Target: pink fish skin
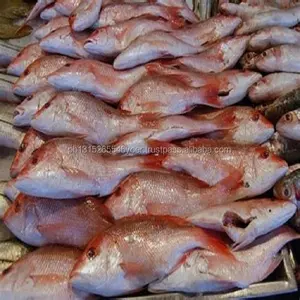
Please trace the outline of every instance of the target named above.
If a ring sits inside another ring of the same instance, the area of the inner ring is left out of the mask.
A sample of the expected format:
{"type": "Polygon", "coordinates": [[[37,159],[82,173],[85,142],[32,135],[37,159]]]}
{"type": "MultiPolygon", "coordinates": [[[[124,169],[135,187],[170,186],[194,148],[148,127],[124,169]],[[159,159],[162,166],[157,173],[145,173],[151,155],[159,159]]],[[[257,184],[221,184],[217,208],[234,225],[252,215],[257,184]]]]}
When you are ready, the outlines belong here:
{"type": "Polygon", "coordinates": [[[64,65],[69,64],[73,61],[72,59],[64,56],[54,55],[49,56],[45,56],[40,58],[36,60],[27,68],[14,85],[13,90],[15,94],[22,96],[29,96],[36,92],[40,89],[45,88],[50,86],[47,80],[47,76],[64,66],[64,65]]]}
{"type": "Polygon", "coordinates": [[[175,37],[170,33],[162,31],[153,31],[145,35],[139,37],[135,40],[122,52],[118,55],[113,64],[114,68],[119,70],[131,68],[160,58],[170,58],[175,57],[186,56],[191,54],[195,54],[203,50],[186,43],[175,37]]]}
{"type": "Polygon", "coordinates": [[[282,45],[267,50],[258,56],[259,58],[256,63],[256,67],[261,71],[269,73],[278,71],[285,72],[289,72],[300,73],[300,69],[299,62],[300,57],[299,46],[291,45],[282,45]]]}
{"type": "Polygon", "coordinates": [[[57,11],[56,8],[56,3],[53,3],[46,7],[40,14],[40,18],[44,20],[49,21],[57,17],[59,17],[63,15],[57,11]]]}
{"type": "Polygon", "coordinates": [[[251,37],[248,48],[251,51],[263,51],[269,48],[280,45],[287,44],[297,45],[300,46],[300,33],[293,29],[283,27],[279,27],[275,26],[268,28],[264,29],[258,32],[251,37]]]}
{"type": "Polygon", "coordinates": [[[18,80],[19,79],[18,77],[5,74],[0,74],[0,102],[19,103],[21,102],[21,98],[14,94],[14,85],[18,80]]]}
{"type": "Polygon", "coordinates": [[[101,11],[99,19],[94,27],[102,27],[110,25],[114,25],[121,22],[134,18],[142,16],[149,15],[163,18],[171,22],[183,24],[184,19],[192,23],[195,23],[199,21],[195,16],[195,15],[192,11],[185,8],[177,7],[173,7],[163,6],[158,4],[140,3],[125,3],[121,4],[115,3],[117,4],[106,5],[101,11]]]}
{"type": "Polygon", "coordinates": [[[299,235],[294,230],[287,226],[282,226],[268,234],[257,239],[253,245],[242,251],[232,252],[237,261],[232,262],[219,254],[203,250],[196,250],[190,253],[185,261],[184,259],[179,267],[168,276],[149,285],[148,290],[153,293],[172,291],[191,293],[216,292],[231,289],[235,287],[241,288],[245,288],[256,282],[260,282],[269,276],[278,266],[282,260],[282,256],[278,253],[284,245],[293,240],[299,239],[299,235]]]}
{"type": "Polygon", "coordinates": [[[50,87],[48,87],[38,91],[31,96],[28,97],[22,101],[22,103],[15,107],[13,121],[13,125],[16,126],[30,126],[31,121],[35,113],[40,109],[55,96],[57,92],[54,88],[50,87]]]}
{"type": "Polygon", "coordinates": [[[75,248],[53,245],[55,246],[46,246],[29,253],[24,256],[10,267],[4,271],[0,277],[0,292],[2,297],[6,299],[48,299],[93,299],[92,296],[72,288],[69,284],[69,277],[73,267],[81,254],[81,251],[75,248]]]}
{"type": "Polygon", "coordinates": [[[56,10],[60,13],[65,16],[70,16],[74,10],[78,7],[81,1],[82,0],[56,0],[56,10]]]}
{"type": "Polygon", "coordinates": [[[295,204],[290,201],[278,200],[264,198],[262,199],[257,199],[249,200],[209,207],[197,212],[192,216],[187,219],[194,224],[201,227],[221,231],[225,231],[230,238],[234,241],[234,250],[239,250],[249,245],[258,237],[268,233],[286,223],[295,213],[297,208],[295,204]]]}
{"type": "Polygon", "coordinates": [[[81,2],[77,8],[73,11],[71,16],[70,17],[70,24],[73,30],[79,32],[89,28],[90,27],[99,19],[100,11],[102,4],[102,0],[88,0],[84,1],[81,1],[81,2]]]}
{"type": "Polygon", "coordinates": [[[217,205],[231,202],[236,189],[241,186],[240,177],[227,179],[213,187],[209,187],[198,180],[185,174],[177,173],[171,173],[167,174],[151,172],[143,172],[141,173],[132,175],[121,184],[114,194],[111,195],[105,203],[115,219],[119,219],[124,217],[142,214],[157,215],[170,215],[182,217],[188,217],[205,208],[213,205],[217,205]]]}
{"type": "Polygon", "coordinates": [[[55,0],[38,0],[37,2],[31,11],[27,18],[25,22],[26,23],[36,18],[43,10],[44,9],[49,5],[55,2],[55,0]]]}
{"type": "Polygon", "coordinates": [[[17,76],[21,76],[21,75],[33,62],[42,57],[46,55],[44,51],[40,47],[39,43],[36,43],[26,46],[18,55],[10,64],[7,68],[7,73],[11,75],[17,76]]]}
{"type": "Polygon", "coordinates": [[[186,84],[182,80],[175,77],[165,76],[157,76],[155,77],[146,77],[141,80],[130,88],[120,102],[120,109],[134,115],[135,114],[155,113],[162,116],[181,114],[190,111],[197,105],[206,105],[212,107],[222,107],[221,101],[218,96],[219,90],[219,83],[214,81],[211,85],[209,85],[197,88],[191,87],[186,84]]]}
{"type": "Polygon", "coordinates": [[[74,92],[62,92],[56,96],[42,108],[37,113],[31,121],[31,126],[37,130],[49,136],[74,136],[72,137],[80,136],[92,144],[105,145],[112,143],[119,137],[129,133],[137,131],[148,121],[144,121],[142,117],[126,115],[112,107],[86,93],[74,92]]]}
{"type": "Polygon", "coordinates": [[[239,37],[232,37],[226,38],[218,42],[213,45],[208,49],[196,55],[183,57],[177,59],[174,61],[187,67],[200,72],[208,73],[212,72],[214,73],[218,73],[231,68],[237,63],[240,58],[244,53],[247,47],[250,37],[248,36],[243,36],[239,37]]]}
{"type": "Polygon", "coordinates": [[[47,138],[41,134],[32,129],[29,129],[26,133],[15,156],[10,169],[10,174],[12,178],[15,178],[23,168],[29,160],[31,156],[32,153],[41,146],[45,142],[47,138]]]}
{"type": "Polygon", "coordinates": [[[149,216],[141,215],[118,220],[114,225],[95,237],[89,244],[73,269],[71,276],[71,282],[74,287],[95,293],[106,297],[121,295],[134,292],[141,289],[149,283],[159,278],[166,276],[181,260],[185,252],[197,247],[214,249],[218,252],[226,254],[229,261],[233,257],[225,245],[218,239],[205,230],[192,226],[187,222],[181,218],[168,216],[149,216]]]}
{"type": "Polygon", "coordinates": [[[146,17],[142,16],[142,17],[132,19],[110,26],[106,26],[98,29],[94,31],[90,37],[86,40],[84,44],[84,48],[89,52],[93,54],[103,55],[104,56],[115,57],[124,50],[138,37],[157,30],[164,31],[171,31],[173,27],[170,23],[161,18],[153,17],[146,17]]]}
{"type": "Polygon", "coordinates": [[[300,141],[300,136],[299,132],[300,126],[300,109],[296,109],[298,110],[291,111],[282,116],[276,125],[276,129],[279,133],[280,135],[293,140],[300,141]]]}
{"type": "Polygon", "coordinates": [[[68,18],[64,16],[60,16],[62,17],[57,17],[51,20],[46,24],[37,29],[34,33],[34,36],[39,40],[45,37],[52,32],[59,28],[67,26],[69,23],[68,18]]]}
{"type": "Polygon", "coordinates": [[[51,74],[48,78],[48,82],[58,90],[76,90],[90,93],[97,97],[99,97],[108,102],[113,103],[117,103],[123,97],[125,93],[130,87],[141,79],[148,72],[144,66],[125,71],[119,71],[114,69],[111,65],[103,63],[99,61],[82,59],[81,60],[75,61],[71,64],[66,66],[51,74]]]}
{"type": "Polygon", "coordinates": [[[257,82],[250,87],[248,95],[251,101],[254,103],[270,102],[296,89],[300,88],[300,74],[294,73],[289,73],[282,72],[278,73],[272,73],[267,75],[257,82]]]}
{"type": "Polygon", "coordinates": [[[10,201],[14,201],[18,196],[20,193],[16,188],[14,184],[14,180],[12,179],[6,183],[4,190],[4,194],[10,201]]]}
{"type": "Polygon", "coordinates": [[[274,10],[260,13],[255,15],[249,19],[245,21],[242,25],[236,32],[237,35],[243,35],[252,33],[265,28],[274,26],[291,27],[296,26],[299,21],[300,7],[295,7],[297,8],[293,8],[285,10],[274,10]]]}
{"type": "Polygon", "coordinates": [[[78,198],[90,195],[96,195],[105,196],[111,194],[122,180],[132,173],[150,170],[161,170],[159,163],[162,157],[158,156],[124,157],[117,157],[105,156],[102,154],[107,152],[107,148],[94,146],[79,139],[65,138],[52,139],[44,144],[34,152],[30,159],[15,180],[15,185],[17,189],[26,194],[39,197],[46,197],[56,199],[78,198]]]}
{"type": "Polygon", "coordinates": [[[6,212],[3,220],[7,227],[21,240],[27,244],[39,247],[52,244],[57,244],[76,247],[80,248],[84,248],[93,237],[112,225],[113,221],[109,212],[99,199],[90,197],[79,199],[56,200],[52,199],[32,197],[20,194],[10,207],[6,212]]]}

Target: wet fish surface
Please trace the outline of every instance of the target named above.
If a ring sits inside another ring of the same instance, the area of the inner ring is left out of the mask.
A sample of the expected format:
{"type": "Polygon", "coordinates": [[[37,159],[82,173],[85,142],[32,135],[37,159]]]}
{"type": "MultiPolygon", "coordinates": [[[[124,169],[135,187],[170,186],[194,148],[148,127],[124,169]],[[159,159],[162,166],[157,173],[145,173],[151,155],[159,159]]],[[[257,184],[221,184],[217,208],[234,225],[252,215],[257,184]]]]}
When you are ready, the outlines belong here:
{"type": "Polygon", "coordinates": [[[13,86],[18,79],[18,77],[12,76],[5,74],[0,74],[0,101],[10,102],[13,103],[17,103],[21,102],[21,98],[14,94],[13,86]]]}
{"type": "Polygon", "coordinates": [[[280,135],[281,135],[287,138],[295,140],[300,141],[300,136],[299,132],[300,128],[299,126],[300,118],[300,109],[296,109],[298,110],[291,111],[282,116],[276,125],[276,128],[280,135]]]}
{"type": "Polygon", "coordinates": [[[69,25],[69,20],[67,17],[63,16],[59,17],[57,17],[53,19],[43,26],[42,26],[35,31],[34,34],[35,37],[40,40],[41,39],[45,37],[52,32],[59,28],[64,27],[69,25]]]}
{"type": "Polygon", "coordinates": [[[0,121],[0,145],[5,147],[14,149],[18,149],[21,142],[25,134],[23,130],[13,127],[13,125],[4,121],[0,121]]]}

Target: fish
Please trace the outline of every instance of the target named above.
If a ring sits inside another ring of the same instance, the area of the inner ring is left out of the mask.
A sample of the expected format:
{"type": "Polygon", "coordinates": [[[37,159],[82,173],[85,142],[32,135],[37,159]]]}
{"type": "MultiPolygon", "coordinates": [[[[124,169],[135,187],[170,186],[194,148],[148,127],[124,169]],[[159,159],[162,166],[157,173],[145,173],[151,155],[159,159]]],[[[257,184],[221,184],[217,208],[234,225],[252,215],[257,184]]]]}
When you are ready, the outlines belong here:
{"type": "Polygon", "coordinates": [[[40,197],[46,197],[54,199],[80,198],[80,197],[97,195],[104,196],[111,194],[117,187],[120,182],[132,173],[149,170],[160,170],[159,161],[161,156],[121,157],[115,157],[105,156],[106,148],[101,146],[98,147],[78,139],[70,138],[60,138],[49,140],[37,149],[32,155],[30,159],[25,166],[14,180],[15,187],[21,192],[28,195],[40,197]],[[158,166],[154,166],[157,162],[158,166]]]}
{"type": "Polygon", "coordinates": [[[9,240],[13,238],[14,237],[12,233],[9,230],[3,222],[4,221],[0,220],[0,245],[2,241],[3,242],[4,242],[9,240]]]}
{"type": "Polygon", "coordinates": [[[0,260],[3,261],[14,262],[18,260],[25,255],[31,251],[31,247],[21,242],[16,239],[13,240],[0,243],[0,260]]]}
{"type": "Polygon", "coordinates": [[[248,48],[251,51],[257,51],[255,52],[263,51],[270,48],[280,45],[289,44],[300,46],[300,33],[295,30],[284,27],[273,26],[275,27],[266,28],[258,32],[251,37],[248,48]]]}
{"type": "Polygon", "coordinates": [[[0,275],[14,263],[12,262],[4,261],[0,261],[0,275]]]}
{"type": "Polygon", "coordinates": [[[36,92],[40,89],[50,86],[47,80],[47,76],[64,66],[71,63],[73,59],[63,56],[55,55],[45,56],[40,58],[35,61],[29,66],[15,83],[13,88],[13,92],[18,95],[23,96],[29,96],[36,92]]]}
{"type": "Polygon", "coordinates": [[[126,217],[143,214],[156,215],[170,215],[185,218],[190,216],[212,205],[217,205],[225,203],[229,203],[235,200],[234,195],[235,191],[241,186],[240,175],[235,178],[226,179],[212,187],[209,187],[198,180],[188,175],[174,172],[170,173],[142,172],[143,173],[133,174],[123,181],[115,192],[106,200],[105,204],[116,220],[126,217]]]}
{"type": "Polygon", "coordinates": [[[242,68],[244,70],[257,70],[256,65],[256,61],[258,60],[259,56],[259,54],[255,52],[246,52],[240,59],[238,63],[242,68]]]}
{"type": "Polygon", "coordinates": [[[39,110],[34,116],[31,121],[31,126],[38,131],[44,133],[45,135],[57,137],[61,136],[80,137],[93,144],[102,145],[107,145],[113,142],[120,137],[126,134],[137,131],[145,127],[155,116],[143,119],[144,117],[127,115],[86,93],[76,92],[61,92],[56,95],[39,110]]]}
{"type": "Polygon", "coordinates": [[[40,47],[46,52],[64,55],[74,58],[99,58],[101,57],[96,57],[87,52],[84,48],[83,42],[89,34],[83,33],[75,33],[71,31],[71,28],[68,24],[67,26],[59,28],[49,34],[40,41],[40,47]]]}
{"type": "Polygon", "coordinates": [[[32,95],[24,99],[19,105],[15,107],[14,111],[13,120],[12,122],[14,126],[21,127],[26,126],[30,126],[31,122],[32,119],[36,112],[38,111],[55,96],[56,96],[57,92],[53,87],[47,87],[39,90],[32,95]]]}
{"type": "Polygon", "coordinates": [[[17,152],[12,162],[10,169],[10,177],[15,178],[23,168],[26,164],[27,162],[30,158],[32,153],[42,145],[47,139],[47,137],[42,134],[35,131],[34,129],[30,128],[25,134],[17,150],[17,152]]]}
{"type": "Polygon", "coordinates": [[[10,201],[14,201],[20,193],[16,188],[14,185],[13,179],[12,179],[6,183],[4,190],[4,194],[10,201]]]}
{"type": "Polygon", "coordinates": [[[256,282],[260,282],[269,276],[278,266],[282,260],[282,256],[279,252],[285,244],[300,237],[294,230],[287,226],[282,226],[268,234],[258,238],[252,246],[240,251],[232,252],[237,259],[233,262],[224,258],[221,254],[203,250],[195,250],[189,253],[176,270],[164,278],[152,283],[148,286],[148,290],[153,293],[171,292],[173,291],[189,293],[215,292],[227,290],[236,287],[241,288],[245,288],[256,282]]]}
{"type": "Polygon", "coordinates": [[[179,78],[175,76],[160,76],[143,78],[129,89],[121,100],[119,104],[120,109],[133,115],[138,114],[154,113],[160,116],[164,116],[180,114],[190,111],[197,105],[204,105],[218,108],[222,107],[222,100],[219,96],[222,92],[219,93],[218,83],[212,82],[212,84],[197,88],[191,87],[179,78]]]}
{"type": "Polygon", "coordinates": [[[142,129],[125,135],[113,143],[114,153],[130,155],[141,154],[149,154],[147,144],[147,140],[156,140],[169,142],[175,140],[187,138],[198,135],[204,135],[209,138],[218,139],[225,141],[232,141],[239,144],[260,144],[266,141],[273,135],[274,131],[273,125],[254,109],[249,107],[234,106],[206,114],[193,113],[183,116],[171,116],[146,122],[142,129]]]}
{"type": "Polygon", "coordinates": [[[56,5],[56,10],[63,15],[69,17],[72,13],[79,5],[81,1],[82,0],[56,0],[55,7],[56,5]]]}
{"type": "Polygon", "coordinates": [[[52,32],[59,28],[64,27],[69,25],[69,21],[68,17],[62,16],[58,17],[57,17],[51,20],[46,24],[40,27],[33,33],[36,38],[40,40],[45,37],[52,32]]]}
{"type": "Polygon", "coordinates": [[[4,67],[8,66],[11,62],[18,54],[20,50],[20,48],[19,47],[15,45],[11,45],[8,41],[4,40],[1,40],[0,43],[0,66],[4,66],[4,67]]]}
{"type": "Polygon", "coordinates": [[[24,71],[35,61],[40,58],[46,55],[45,53],[40,46],[39,43],[34,43],[24,48],[15,58],[9,65],[7,68],[7,73],[11,75],[17,76],[21,76],[24,71]]]}
{"type": "Polygon", "coordinates": [[[242,25],[235,33],[237,35],[243,35],[252,33],[265,28],[275,26],[288,27],[292,27],[296,25],[299,21],[299,13],[300,7],[292,8],[285,10],[274,10],[263,12],[257,14],[245,21],[242,25]]]}
{"type": "Polygon", "coordinates": [[[81,251],[75,248],[55,245],[51,246],[46,246],[33,251],[24,256],[4,271],[0,277],[0,294],[7,299],[20,298],[28,298],[61,299],[91,299],[90,295],[72,288],[69,284],[69,276],[77,260],[81,256],[81,251]]]}
{"type": "Polygon", "coordinates": [[[296,212],[296,205],[290,201],[283,201],[266,198],[257,199],[242,201],[210,207],[204,209],[187,218],[188,221],[200,227],[219,231],[223,231],[234,241],[233,248],[235,251],[243,249],[249,245],[260,236],[268,233],[286,223],[296,212]]]}
{"type": "Polygon", "coordinates": [[[18,79],[18,77],[13,76],[5,74],[0,74],[0,101],[10,102],[13,103],[17,103],[21,102],[21,98],[14,94],[13,86],[18,79]]]}
{"type": "Polygon", "coordinates": [[[281,136],[278,132],[275,132],[273,136],[266,143],[262,144],[263,146],[268,148],[270,152],[274,153],[274,154],[279,156],[289,163],[290,164],[294,164],[298,162],[300,158],[299,152],[300,148],[300,143],[297,141],[292,140],[281,136]]]}
{"type": "Polygon", "coordinates": [[[102,0],[88,0],[86,1],[81,1],[81,2],[77,8],[73,11],[70,17],[70,24],[73,30],[77,32],[80,32],[92,27],[93,24],[96,23],[99,18],[101,8],[102,4],[102,0]]]}
{"type": "Polygon", "coordinates": [[[95,25],[92,27],[96,28],[110,25],[114,25],[121,22],[134,18],[142,16],[149,15],[163,18],[166,20],[176,24],[183,24],[185,20],[191,23],[196,23],[199,21],[194,12],[188,9],[179,7],[173,7],[163,6],[158,4],[140,3],[117,3],[109,5],[102,8],[99,18],[95,25]]]}
{"type": "Polygon", "coordinates": [[[295,109],[297,110],[291,111],[282,116],[276,125],[276,129],[279,134],[287,138],[295,140],[300,141],[300,134],[298,133],[299,129],[299,125],[300,109],[295,109]]]}
{"type": "Polygon", "coordinates": [[[0,120],[6,122],[10,124],[13,124],[14,111],[16,107],[16,104],[11,103],[7,102],[0,102],[0,120]]]}
{"type": "Polygon", "coordinates": [[[38,0],[34,7],[33,8],[25,21],[25,24],[34,19],[49,5],[55,2],[55,0],[38,0]]]}
{"type": "Polygon", "coordinates": [[[287,172],[286,171],[286,176],[290,174],[296,170],[298,170],[300,168],[300,164],[295,164],[290,166],[289,167],[289,168],[287,172]]]}
{"type": "Polygon", "coordinates": [[[119,71],[114,69],[111,65],[93,60],[81,59],[69,64],[48,76],[48,82],[54,87],[59,90],[64,90],[66,91],[73,90],[91,93],[96,97],[101,98],[110,103],[118,103],[119,101],[133,84],[139,81],[143,76],[147,74],[147,69],[143,66],[125,71],[119,71]]]}
{"type": "Polygon", "coordinates": [[[170,33],[162,31],[157,30],[141,36],[136,39],[123,51],[115,58],[113,65],[114,68],[118,70],[122,70],[135,67],[160,58],[172,58],[176,57],[185,56],[203,51],[203,49],[191,45],[186,43],[175,37],[170,33]]]}
{"type": "Polygon", "coordinates": [[[92,54],[105,56],[108,57],[115,57],[123,51],[137,38],[144,35],[156,30],[163,31],[172,31],[172,24],[161,18],[146,16],[136,18],[132,19],[121,22],[114,25],[102,27],[97,29],[88,37],[84,43],[84,49],[92,54]]]}
{"type": "Polygon", "coordinates": [[[290,73],[280,72],[278,73],[272,73],[265,76],[260,80],[255,83],[250,87],[248,95],[251,101],[254,103],[272,102],[278,98],[283,96],[296,89],[300,88],[300,74],[294,73],[290,73]]]}
{"type": "Polygon", "coordinates": [[[181,64],[187,67],[199,72],[210,73],[218,73],[223,71],[234,67],[238,61],[245,51],[250,37],[248,36],[240,36],[236,37],[229,37],[222,40],[216,43],[206,50],[196,55],[182,57],[175,60],[174,63],[181,64]]]}
{"type": "Polygon", "coordinates": [[[140,290],[149,283],[159,278],[166,276],[180,261],[186,252],[197,247],[212,249],[225,254],[229,260],[233,258],[229,254],[230,252],[222,241],[203,229],[191,226],[191,224],[183,219],[177,217],[167,216],[149,216],[141,215],[126,218],[116,221],[115,225],[109,228],[101,234],[97,235],[88,245],[76,264],[70,276],[70,281],[73,287],[106,297],[116,296],[131,293],[140,290]]]}
{"type": "Polygon", "coordinates": [[[5,187],[7,183],[8,182],[2,181],[0,183],[0,219],[2,220],[4,214],[11,204],[10,200],[6,197],[5,192],[5,187]]]}
{"type": "Polygon", "coordinates": [[[253,6],[242,2],[240,4],[230,3],[224,3],[220,5],[220,12],[226,15],[231,15],[240,17],[243,21],[249,20],[250,19],[256,15],[261,13],[264,12],[276,11],[279,9],[274,7],[266,5],[257,5],[253,6]]]}
{"type": "Polygon", "coordinates": [[[276,124],[283,115],[287,113],[296,109],[300,108],[300,89],[296,89],[278,98],[273,102],[269,103],[265,103],[258,106],[255,108],[259,111],[269,120],[274,124],[276,124]]]}
{"type": "Polygon", "coordinates": [[[11,124],[0,120],[0,145],[5,147],[14,149],[18,149],[21,142],[24,136],[24,131],[20,129],[16,128],[11,124]]]}
{"type": "Polygon", "coordinates": [[[58,200],[33,197],[20,194],[7,211],[4,216],[3,221],[17,238],[29,245],[39,247],[51,244],[57,244],[81,248],[84,248],[92,238],[112,225],[113,221],[107,208],[102,204],[100,199],[90,197],[79,199],[58,200]]]}
{"type": "Polygon", "coordinates": [[[266,147],[258,146],[243,146],[227,142],[205,139],[193,139],[182,142],[179,146],[170,143],[151,140],[147,141],[151,152],[149,153],[164,154],[159,164],[164,168],[170,171],[184,172],[202,181],[208,185],[212,186],[227,178],[238,176],[242,174],[242,178],[243,188],[236,191],[236,195],[243,195],[245,189],[250,188],[257,195],[261,194],[271,188],[279,178],[285,175],[288,168],[286,162],[277,156],[269,152],[266,147]],[[265,174],[267,168],[272,176],[268,179],[263,176],[259,183],[252,177],[258,177],[258,174],[265,174]],[[262,182],[264,179],[264,187],[262,182]]]}
{"type": "Polygon", "coordinates": [[[299,208],[300,195],[299,191],[300,175],[300,169],[295,170],[288,173],[281,179],[276,183],[273,189],[273,193],[276,198],[283,199],[291,202],[295,204],[299,208]]]}
{"type": "Polygon", "coordinates": [[[259,70],[267,73],[278,72],[287,72],[300,73],[300,69],[297,63],[299,60],[300,55],[299,52],[300,47],[293,45],[283,45],[275,47],[262,52],[259,56],[256,62],[256,66],[259,70]]]}
{"type": "Polygon", "coordinates": [[[53,3],[46,7],[40,14],[40,18],[44,20],[49,21],[57,17],[63,16],[62,15],[62,14],[56,10],[56,3],[53,3]]]}

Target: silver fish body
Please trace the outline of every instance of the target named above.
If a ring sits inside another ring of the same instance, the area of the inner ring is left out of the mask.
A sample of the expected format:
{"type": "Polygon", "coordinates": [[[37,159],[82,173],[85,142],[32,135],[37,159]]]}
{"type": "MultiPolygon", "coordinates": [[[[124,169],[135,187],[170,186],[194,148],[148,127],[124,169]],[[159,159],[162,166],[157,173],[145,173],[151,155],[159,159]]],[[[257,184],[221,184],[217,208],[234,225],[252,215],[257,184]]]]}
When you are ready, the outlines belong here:
{"type": "Polygon", "coordinates": [[[16,95],[14,93],[13,87],[15,83],[18,79],[18,77],[8,75],[4,74],[0,74],[0,101],[4,101],[8,102],[17,103],[21,102],[21,98],[20,98],[16,95]]]}

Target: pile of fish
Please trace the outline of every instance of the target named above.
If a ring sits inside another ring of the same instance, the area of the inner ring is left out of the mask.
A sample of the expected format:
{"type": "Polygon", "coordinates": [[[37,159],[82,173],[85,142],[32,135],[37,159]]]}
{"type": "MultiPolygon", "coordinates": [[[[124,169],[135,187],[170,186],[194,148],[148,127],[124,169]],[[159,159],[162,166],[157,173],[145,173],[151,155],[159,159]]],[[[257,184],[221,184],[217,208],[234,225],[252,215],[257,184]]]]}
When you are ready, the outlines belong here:
{"type": "Polygon", "coordinates": [[[280,251],[288,242],[300,238],[300,233],[286,224],[290,219],[296,230],[300,228],[300,135],[297,131],[300,127],[300,37],[297,25],[300,21],[300,7],[294,1],[245,1],[240,4],[220,3],[220,13],[202,22],[183,0],[39,0],[24,22],[34,28],[34,32],[17,46],[11,42],[0,42],[0,61],[7,73],[0,76],[0,145],[17,150],[10,169],[11,180],[1,184],[0,215],[0,298],[92,299],[97,296],[112,297],[133,294],[147,289],[150,293],[174,292],[193,293],[220,292],[247,287],[268,277],[282,262],[280,251]],[[22,43],[27,45],[19,52],[22,43]]]}

